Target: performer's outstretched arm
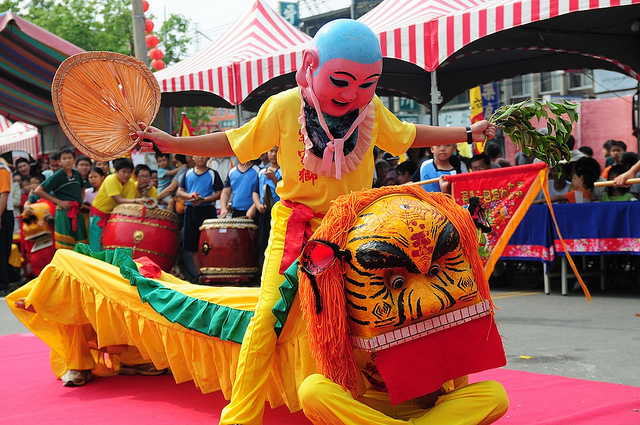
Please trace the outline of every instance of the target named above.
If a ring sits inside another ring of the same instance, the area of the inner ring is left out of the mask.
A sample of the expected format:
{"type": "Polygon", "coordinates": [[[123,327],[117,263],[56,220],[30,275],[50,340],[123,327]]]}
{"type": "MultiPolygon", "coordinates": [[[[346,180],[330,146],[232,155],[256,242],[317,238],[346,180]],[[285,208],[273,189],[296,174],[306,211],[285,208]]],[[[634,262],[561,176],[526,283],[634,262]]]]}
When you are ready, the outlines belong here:
{"type": "Polygon", "coordinates": [[[154,127],[148,127],[146,132],[137,131],[137,135],[152,142],[144,141],[140,142],[141,146],[151,149],[155,145],[161,152],[168,153],[213,157],[222,157],[235,156],[225,132],[212,133],[190,137],[180,137],[172,136],[165,132],[154,127]]]}
{"type": "MultiPolygon", "coordinates": [[[[465,127],[445,127],[424,125],[416,124],[416,136],[412,147],[416,148],[423,147],[427,147],[436,145],[458,143],[468,141],[467,131],[465,127]]],[[[483,142],[495,137],[497,127],[493,124],[483,120],[470,125],[472,133],[472,138],[474,142],[483,142]]]]}

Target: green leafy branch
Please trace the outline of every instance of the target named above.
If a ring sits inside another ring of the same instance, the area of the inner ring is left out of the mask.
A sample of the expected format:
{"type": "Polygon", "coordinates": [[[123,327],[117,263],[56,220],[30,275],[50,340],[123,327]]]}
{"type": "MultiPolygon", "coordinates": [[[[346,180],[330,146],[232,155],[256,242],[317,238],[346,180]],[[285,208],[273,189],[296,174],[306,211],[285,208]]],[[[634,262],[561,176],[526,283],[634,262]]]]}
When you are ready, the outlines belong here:
{"type": "Polygon", "coordinates": [[[561,162],[571,160],[571,154],[567,142],[572,131],[573,125],[578,120],[577,105],[566,100],[562,103],[555,103],[543,100],[528,100],[515,104],[502,106],[498,108],[489,120],[503,130],[517,147],[528,156],[531,152],[537,158],[555,168],[557,172],[561,174],[561,162]],[[548,134],[543,134],[536,129],[530,121],[535,117],[539,121],[543,118],[546,118],[548,134]]]}

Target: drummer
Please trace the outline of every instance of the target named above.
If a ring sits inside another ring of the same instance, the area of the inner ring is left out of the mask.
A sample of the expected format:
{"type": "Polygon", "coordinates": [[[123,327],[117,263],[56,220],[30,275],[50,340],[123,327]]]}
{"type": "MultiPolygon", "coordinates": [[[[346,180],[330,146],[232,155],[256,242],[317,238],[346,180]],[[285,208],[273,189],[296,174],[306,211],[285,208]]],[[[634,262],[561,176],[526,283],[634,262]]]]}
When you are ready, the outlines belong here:
{"type": "MultiPolygon", "coordinates": [[[[107,176],[104,180],[91,206],[89,225],[89,244],[93,252],[98,252],[102,251],[102,242],[101,244],[102,231],[108,220],[111,213],[116,206],[120,204],[142,204],[145,200],[141,197],[137,197],[137,188],[136,183],[131,178],[134,169],[133,162],[128,158],[121,158],[114,160],[114,165],[115,173],[107,176]]],[[[147,174],[150,181],[150,169],[147,174]]]]}
{"type": "MultiPolygon", "coordinates": [[[[266,384],[275,355],[277,338],[274,328],[276,321],[271,309],[280,298],[279,287],[284,280],[282,273],[299,255],[304,242],[319,225],[323,215],[337,196],[371,187],[374,178],[373,149],[375,145],[397,156],[410,148],[462,142],[484,141],[495,136],[495,126],[483,120],[468,127],[437,127],[400,122],[374,94],[382,71],[382,57],[380,45],[375,35],[368,27],[356,21],[340,19],[332,21],[321,28],[305,53],[296,77],[299,87],[282,92],[267,99],[255,119],[238,129],[185,138],[174,137],[151,126],[148,132],[137,134],[151,140],[163,152],[213,156],[237,156],[242,162],[258,157],[275,145],[279,146],[278,161],[282,170],[282,178],[276,189],[282,200],[273,207],[272,229],[264,263],[259,301],[243,339],[230,404],[222,411],[220,424],[261,424],[267,390],[266,384]]],[[[143,142],[149,149],[152,144],[143,142]]]]}

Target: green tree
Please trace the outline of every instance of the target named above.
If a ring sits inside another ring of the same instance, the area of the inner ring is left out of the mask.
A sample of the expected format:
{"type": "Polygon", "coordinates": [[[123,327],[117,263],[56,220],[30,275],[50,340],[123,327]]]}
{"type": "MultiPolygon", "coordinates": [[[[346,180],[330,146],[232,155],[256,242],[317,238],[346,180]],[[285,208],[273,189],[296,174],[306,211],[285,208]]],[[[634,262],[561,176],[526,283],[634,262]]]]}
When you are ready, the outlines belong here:
{"type": "Polygon", "coordinates": [[[180,14],[172,14],[162,24],[161,29],[156,33],[161,42],[158,47],[162,50],[164,55],[163,59],[166,65],[172,64],[184,59],[188,46],[191,41],[191,37],[186,36],[190,25],[190,20],[180,14]]]}
{"type": "MultiPolygon", "coordinates": [[[[29,21],[53,33],[87,51],[104,50],[135,56],[133,37],[131,0],[29,0],[25,1],[3,0],[0,3],[0,13],[9,10],[29,21]]],[[[166,22],[164,22],[158,35],[161,40],[160,48],[165,54],[164,60],[167,65],[179,60],[191,39],[185,36],[191,22],[182,15],[170,15],[166,22]]]]}

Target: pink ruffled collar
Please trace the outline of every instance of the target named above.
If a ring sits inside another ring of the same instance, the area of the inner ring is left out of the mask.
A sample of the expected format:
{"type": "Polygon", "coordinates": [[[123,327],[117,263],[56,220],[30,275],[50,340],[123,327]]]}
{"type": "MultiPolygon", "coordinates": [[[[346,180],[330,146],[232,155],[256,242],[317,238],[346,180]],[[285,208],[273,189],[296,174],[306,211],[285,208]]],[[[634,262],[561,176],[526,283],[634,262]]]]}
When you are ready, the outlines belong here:
{"type": "Polygon", "coordinates": [[[366,107],[364,118],[358,126],[358,134],[356,144],[353,150],[346,155],[335,155],[335,152],[325,153],[325,158],[319,158],[312,152],[313,146],[313,142],[311,141],[306,128],[306,119],[304,110],[305,102],[301,88],[298,89],[299,95],[301,102],[301,109],[298,121],[301,126],[301,133],[304,137],[305,149],[305,153],[302,162],[306,169],[316,174],[328,177],[334,177],[340,181],[342,174],[346,174],[356,169],[363,159],[371,144],[373,130],[375,119],[375,105],[371,101],[366,107]],[[336,167],[336,157],[338,157],[341,163],[340,167],[336,167]],[[331,160],[329,165],[326,157],[331,160]]]}

